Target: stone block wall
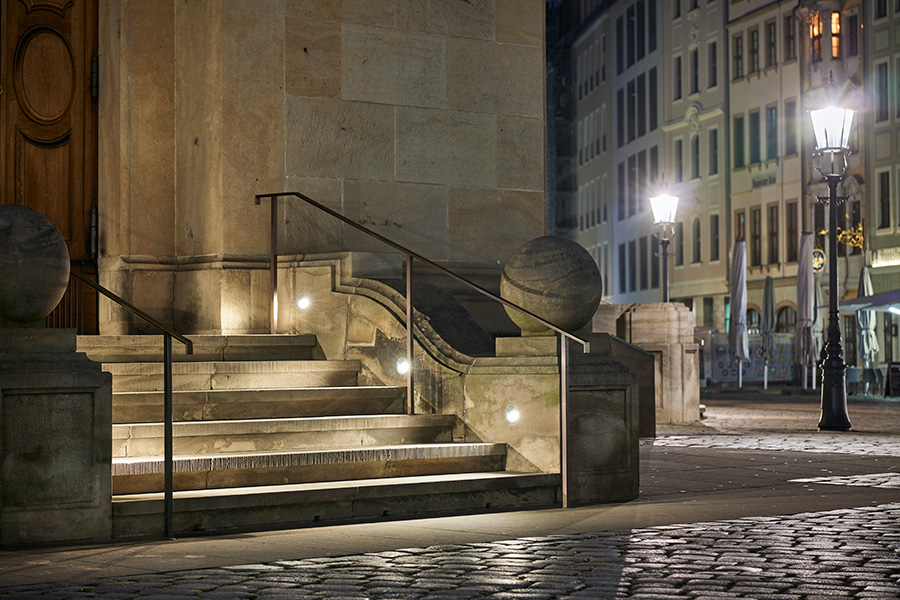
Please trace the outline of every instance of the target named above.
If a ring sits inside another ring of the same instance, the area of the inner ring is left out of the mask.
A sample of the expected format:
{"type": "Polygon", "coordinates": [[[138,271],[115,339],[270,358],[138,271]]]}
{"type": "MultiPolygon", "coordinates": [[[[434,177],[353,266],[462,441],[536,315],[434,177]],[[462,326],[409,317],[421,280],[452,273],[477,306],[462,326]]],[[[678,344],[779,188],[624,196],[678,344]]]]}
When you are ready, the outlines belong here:
{"type": "MultiPolygon", "coordinates": [[[[227,271],[264,271],[269,247],[269,204],[255,205],[254,194],[297,190],[434,260],[496,265],[524,242],[545,232],[543,3],[539,0],[232,0],[158,1],[100,0],[100,281],[159,319],[189,333],[266,332],[268,308],[255,275],[224,277],[227,271]],[[150,298],[137,297],[150,287],[150,298]]],[[[386,251],[375,242],[294,200],[280,205],[280,252],[386,251]]],[[[128,316],[103,301],[101,307],[101,332],[120,333],[135,329],[128,316]]]]}

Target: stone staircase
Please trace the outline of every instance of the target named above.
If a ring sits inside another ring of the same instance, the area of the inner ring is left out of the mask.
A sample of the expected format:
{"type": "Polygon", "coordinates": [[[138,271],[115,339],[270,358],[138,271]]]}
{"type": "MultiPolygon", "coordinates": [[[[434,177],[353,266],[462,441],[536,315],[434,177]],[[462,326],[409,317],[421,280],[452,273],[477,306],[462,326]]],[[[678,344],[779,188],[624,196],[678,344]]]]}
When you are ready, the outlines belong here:
{"type": "MultiPolygon", "coordinates": [[[[556,505],[559,501],[560,475],[506,472],[506,444],[454,441],[454,431],[460,431],[457,415],[404,415],[405,387],[358,385],[359,361],[316,358],[321,354],[314,336],[239,336],[193,336],[194,355],[185,355],[179,344],[173,344],[174,468],[174,518],[176,535],[191,532],[277,528],[327,521],[355,521],[388,517],[439,514],[556,505]]],[[[160,336],[93,336],[79,338],[79,348],[113,375],[113,527],[116,538],[160,534],[163,526],[163,419],[162,340],[160,336]]]]}

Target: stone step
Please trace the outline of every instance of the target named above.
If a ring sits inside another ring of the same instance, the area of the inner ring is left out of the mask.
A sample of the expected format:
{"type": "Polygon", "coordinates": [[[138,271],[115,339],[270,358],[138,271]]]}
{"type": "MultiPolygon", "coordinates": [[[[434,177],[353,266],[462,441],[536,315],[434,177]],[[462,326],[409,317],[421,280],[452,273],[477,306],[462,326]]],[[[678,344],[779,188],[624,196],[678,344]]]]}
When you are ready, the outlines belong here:
{"type": "MultiPolygon", "coordinates": [[[[195,391],[199,390],[325,387],[356,386],[361,363],[357,360],[328,361],[324,360],[306,361],[248,361],[182,362],[173,364],[173,389],[180,391],[195,391]]],[[[103,363],[103,369],[113,375],[113,392],[163,391],[163,363],[103,363]]]]}
{"type": "MultiPolygon", "coordinates": [[[[173,420],[180,421],[335,416],[386,414],[399,414],[405,410],[406,388],[393,386],[346,386],[341,387],[289,388],[226,390],[177,391],[173,393],[173,420]]],[[[162,391],[147,392],[118,392],[113,395],[113,423],[154,423],[163,421],[164,395],[162,391]]]]}
{"type": "MultiPolygon", "coordinates": [[[[174,456],[174,488],[180,490],[259,486],[404,476],[505,470],[506,444],[447,443],[434,444],[401,445],[288,452],[268,452],[174,456]]],[[[164,487],[164,460],[160,457],[112,459],[113,494],[130,494],[162,491],[164,487]]]]}
{"type": "MultiPolygon", "coordinates": [[[[375,415],[359,416],[182,422],[173,424],[173,448],[176,455],[204,455],[245,452],[266,452],[292,450],[312,450],[405,444],[452,443],[452,431],[457,419],[454,415],[375,415]]],[[[113,425],[113,458],[129,458],[161,456],[164,452],[164,428],[162,423],[113,425]]]]}
{"type": "MultiPolygon", "coordinates": [[[[193,354],[187,355],[183,344],[173,339],[172,349],[174,361],[187,362],[226,360],[307,360],[320,358],[316,335],[191,335],[187,336],[193,343],[193,354]]],[[[163,335],[95,335],[77,337],[77,350],[84,353],[92,360],[103,363],[126,362],[161,362],[163,358],[163,335]]]]}
{"type": "MultiPolygon", "coordinates": [[[[302,484],[174,492],[174,528],[177,536],[190,533],[240,531],[297,527],[330,522],[370,521],[387,517],[416,517],[529,508],[546,508],[561,505],[560,474],[527,474],[507,472],[483,472],[302,484]]],[[[121,538],[162,534],[164,505],[162,493],[117,496],[113,497],[113,536],[121,538]]]]}

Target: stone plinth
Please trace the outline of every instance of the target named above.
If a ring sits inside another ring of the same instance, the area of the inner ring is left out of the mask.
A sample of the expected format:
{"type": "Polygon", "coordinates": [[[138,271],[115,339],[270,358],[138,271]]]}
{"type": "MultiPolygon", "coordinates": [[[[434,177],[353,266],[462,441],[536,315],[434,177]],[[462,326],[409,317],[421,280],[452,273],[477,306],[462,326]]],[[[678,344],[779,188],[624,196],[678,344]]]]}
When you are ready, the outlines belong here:
{"type": "Polygon", "coordinates": [[[111,537],[111,376],[101,370],[101,365],[88,360],[84,354],[75,352],[76,330],[24,329],[0,329],[0,509],[0,544],[8,545],[102,539],[111,537]]]}
{"type": "Polygon", "coordinates": [[[656,355],[655,376],[656,383],[655,402],[656,423],[691,423],[699,420],[699,346],[694,341],[693,334],[694,318],[691,310],[679,303],[649,303],[626,305],[602,305],[594,319],[594,331],[600,331],[602,327],[609,327],[612,315],[616,315],[614,332],[608,331],[641,348],[656,355]]]}
{"type": "MultiPolygon", "coordinates": [[[[508,446],[507,470],[559,472],[561,468],[559,345],[557,336],[529,336],[520,338],[497,338],[497,357],[476,359],[465,379],[465,410],[463,416],[468,440],[506,442],[508,446]],[[518,409],[519,421],[510,424],[504,416],[511,405],[518,409]]],[[[584,354],[578,344],[569,343],[570,360],[566,426],[568,445],[564,492],[569,506],[635,498],[638,492],[638,414],[636,377],[619,361],[599,353],[584,354]]]]}

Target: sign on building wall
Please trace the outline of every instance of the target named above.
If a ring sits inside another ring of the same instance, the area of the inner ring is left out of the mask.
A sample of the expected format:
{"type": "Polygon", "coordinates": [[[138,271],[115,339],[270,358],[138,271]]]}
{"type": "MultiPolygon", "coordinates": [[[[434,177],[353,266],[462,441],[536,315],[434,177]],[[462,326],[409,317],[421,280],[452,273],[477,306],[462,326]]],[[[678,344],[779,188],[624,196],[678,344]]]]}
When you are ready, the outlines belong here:
{"type": "MultiPolygon", "coordinates": [[[[738,364],[732,361],[730,353],[727,334],[715,332],[712,336],[708,374],[709,384],[738,382],[738,364]]],[[[773,334],[775,342],[775,352],[768,362],[768,382],[789,382],[795,379],[796,366],[793,362],[793,333],[773,334]]],[[[751,359],[749,364],[743,363],[742,378],[744,382],[763,382],[765,365],[760,334],[749,335],[751,359]]]]}

